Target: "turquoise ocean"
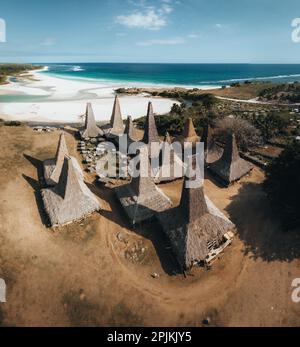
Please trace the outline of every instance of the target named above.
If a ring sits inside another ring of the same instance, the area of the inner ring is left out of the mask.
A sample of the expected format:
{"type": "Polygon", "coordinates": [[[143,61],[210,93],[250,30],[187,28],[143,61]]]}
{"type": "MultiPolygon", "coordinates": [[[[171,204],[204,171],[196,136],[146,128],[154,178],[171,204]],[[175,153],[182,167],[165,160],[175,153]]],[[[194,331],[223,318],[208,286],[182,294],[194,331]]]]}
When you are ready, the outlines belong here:
{"type": "Polygon", "coordinates": [[[80,79],[86,79],[98,81],[105,81],[125,83],[139,83],[153,85],[182,86],[192,87],[215,86],[227,85],[238,81],[242,82],[247,80],[254,81],[287,82],[300,81],[300,64],[287,65],[285,64],[150,64],[122,63],[69,63],[67,64],[45,64],[48,68],[44,73],[63,78],[80,79]]]}

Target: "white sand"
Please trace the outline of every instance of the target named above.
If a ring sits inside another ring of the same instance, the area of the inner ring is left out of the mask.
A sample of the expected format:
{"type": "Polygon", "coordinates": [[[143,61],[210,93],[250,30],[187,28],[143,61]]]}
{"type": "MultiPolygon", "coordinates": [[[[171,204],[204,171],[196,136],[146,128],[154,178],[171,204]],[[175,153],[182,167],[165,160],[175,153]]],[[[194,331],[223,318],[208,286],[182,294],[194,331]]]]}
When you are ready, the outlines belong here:
{"type": "MultiPolygon", "coordinates": [[[[54,77],[38,72],[33,72],[34,78],[39,81],[17,82],[13,82],[8,85],[0,86],[0,95],[26,95],[34,97],[39,96],[47,97],[47,100],[40,102],[21,102],[10,102],[6,103],[0,102],[0,114],[2,119],[9,120],[35,121],[56,122],[76,122],[80,121],[80,116],[84,114],[87,101],[92,103],[97,121],[105,121],[109,119],[112,111],[113,103],[115,94],[114,89],[121,87],[126,87],[124,84],[107,82],[100,82],[84,80],[74,80],[54,77]]],[[[140,117],[146,114],[148,101],[152,101],[155,113],[162,114],[169,112],[171,107],[177,101],[163,98],[154,98],[149,96],[139,95],[137,96],[121,96],[120,100],[123,117],[130,115],[134,118],[140,117]]]]}

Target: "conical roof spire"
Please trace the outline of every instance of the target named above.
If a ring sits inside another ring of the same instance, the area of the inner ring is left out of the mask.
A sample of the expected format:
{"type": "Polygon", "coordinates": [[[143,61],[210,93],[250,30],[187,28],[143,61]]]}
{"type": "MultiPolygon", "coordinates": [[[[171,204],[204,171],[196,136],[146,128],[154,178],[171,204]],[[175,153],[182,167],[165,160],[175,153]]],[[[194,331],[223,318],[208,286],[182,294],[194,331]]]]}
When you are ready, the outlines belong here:
{"type": "Polygon", "coordinates": [[[186,175],[183,183],[181,199],[180,203],[180,207],[183,215],[187,223],[191,223],[195,221],[201,217],[208,212],[208,208],[206,203],[205,196],[203,190],[203,186],[200,178],[196,181],[197,177],[196,174],[190,178],[191,162],[187,168],[186,175]]]}
{"type": "Polygon", "coordinates": [[[65,157],[58,184],[53,188],[46,189],[42,190],[42,196],[45,208],[50,220],[52,226],[63,225],[82,218],[95,211],[100,209],[100,205],[97,199],[88,188],[83,181],[76,173],[72,159],[66,155],[65,157]]]}
{"type": "Polygon", "coordinates": [[[155,121],[155,117],[153,111],[153,107],[151,102],[149,102],[148,107],[147,116],[146,120],[144,138],[143,136],[143,141],[145,144],[149,144],[152,142],[160,142],[156,125],[155,121]]]}
{"type": "Polygon", "coordinates": [[[55,160],[55,168],[52,173],[50,177],[50,179],[54,182],[58,182],[61,172],[64,162],[65,155],[66,156],[70,155],[69,154],[66,143],[65,137],[65,133],[63,131],[60,135],[59,141],[56,153],[55,160]]]}
{"type": "Polygon", "coordinates": [[[151,165],[149,159],[147,147],[141,147],[138,151],[139,163],[138,161],[137,168],[138,172],[139,170],[139,174],[137,177],[133,177],[131,182],[132,188],[136,193],[137,196],[145,195],[149,194],[150,191],[154,189],[155,191],[156,187],[154,181],[154,179],[152,173],[151,165]]]}
{"type": "Polygon", "coordinates": [[[172,145],[172,142],[170,136],[168,132],[166,132],[162,146],[161,155],[161,157],[162,165],[166,165],[170,166],[174,165],[175,157],[175,151],[172,145]],[[170,151],[170,159],[166,154],[166,150],[170,151]]]}
{"type": "Polygon", "coordinates": [[[103,132],[96,124],[95,118],[91,103],[87,103],[86,111],[85,124],[84,130],[81,132],[81,136],[84,138],[94,138],[100,135],[101,137],[103,134],[103,132]]]}
{"type": "Polygon", "coordinates": [[[110,124],[111,128],[110,133],[116,135],[122,135],[124,132],[124,127],[122,118],[120,105],[119,100],[117,94],[115,97],[113,109],[111,117],[110,124]]]}
{"type": "Polygon", "coordinates": [[[134,128],[132,118],[131,116],[128,116],[126,121],[126,125],[124,133],[127,135],[129,140],[133,141],[134,133],[134,128]]]}
{"type": "Polygon", "coordinates": [[[201,141],[202,142],[204,143],[204,156],[205,162],[206,164],[210,164],[217,160],[222,156],[223,152],[222,148],[218,146],[215,142],[213,138],[212,131],[211,127],[208,125],[204,128],[203,133],[201,141]]]}
{"type": "Polygon", "coordinates": [[[253,167],[251,164],[240,157],[239,152],[236,141],[235,135],[230,133],[227,137],[224,152],[221,158],[215,162],[211,164],[210,169],[217,175],[227,184],[229,184],[240,179],[242,177],[249,173],[253,167]]]}
{"type": "Polygon", "coordinates": [[[163,211],[171,207],[172,204],[170,200],[154,183],[154,178],[152,177],[151,166],[149,162],[148,150],[146,146],[139,149],[137,169],[139,173],[138,177],[132,177],[131,183],[116,188],[116,193],[128,217],[133,225],[152,218],[157,212],[163,211]]]}
{"type": "Polygon", "coordinates": [[[188,142],[189,141],[193,142],[200,138],[198,136],[196,133],[193,122],[192,118],[188,118],[185,123],[183,135],[184,136],[184,140],[188,142]]]}
{"type": "Polygon", "coordinates": [[[227,137],[226,141],[226,145],[224,150],[223,159],[228,161],[233,162],[237,161],[241,159],[239,155],[238,147],[237,146],[236,139],[234,134],[229,134],[227,137]]]}
{"type": "Polygon", "coordinates": [[[181,266],[182,270],[188,269],[193,266],[196,262],[200,262],[205,261],[213,256],[211,251],[221,246],[224,242],[224,236],[228,231],[233,231],[235,227],[213,204],[204,194],[203,185],[198,184],[195,177],[189,178],[188,174],[183,184],[181,200],[179,206],[165,211],[157,215],[160,224],[169,239],[172,249],[178,261],[181,266]]]}

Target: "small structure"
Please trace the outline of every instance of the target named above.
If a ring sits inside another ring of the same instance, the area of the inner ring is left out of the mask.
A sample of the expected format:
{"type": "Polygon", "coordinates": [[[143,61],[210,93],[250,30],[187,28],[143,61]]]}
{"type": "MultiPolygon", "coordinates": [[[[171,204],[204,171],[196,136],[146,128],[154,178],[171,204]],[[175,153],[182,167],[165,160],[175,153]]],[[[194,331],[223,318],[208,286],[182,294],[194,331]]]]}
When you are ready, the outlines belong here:
{"type": "Polygon", "coordinates": [[[192,118],[188,118],[185,123],[183,134],[184,143],[185,142],[190,142],[194,144],[195,143],[200,141],[200,137],[197,134],[195,130],[192,118]]]}
{"type": "Polygon", "coordinates": [[[195,188],[188,188],[187,182],[191,183],[192,179],[185,178],[183,185],[181,200],[179,206],[164,212],[158,214],[157,217],[162,228],[169,239],[172,250],[183,272],[196,264],[209,264],[226,246],[230,244],[234,235],[235,225],[218,210],[209,199],[205,197],[202,184],[195,188]]]}
{"type": "Polygon", "coordinates": [[[133,123],[132,118],[131,116],[128,116],[126,122],[125,130],[124,133],[127,137],[128,145],[129,145],[134,142],[135,142],[134,137],[134,127],[133,123]]]}
{"type": "Polygon", "coordinates": [[[42,189],[42,198],[46,212],[48,214],[50,223],[52,227],[61,226],[82,219],[95,211],[100,210],[100,205],[95,195],[88,189],[83,180],[79,178],[74,167],[73,162],[70,157],[66,156],[65,157],[58,184],[53,188],[42,189]]]}
{"type": "Polygon", "coordinates": [[[253,165],[246,161],[240,157],[234,133],[227,136],[224,152],[221,158],[215,162],[210,165],[210,169],[224,184],[229,185],[234,182],[238,180],[249,173],[253,169],[253,165]]]}
{"type": "Polygon", "coordinates": [[[160,150],[159,148],[160,140],[157,129],[155,121],[155,115],[154,117],[153,107],[151,102],[149,102],[148,106],[147,115],[146,119],[144,136],[143,137],[142,142],[148,146],[149,156],[151,158],[157,158],[159,155],[160,150]],[[151,144],[158,147],[153,150],[153,146],[151,151],[151,148],[151,144]]]}
{"type": "Polygon", "coordinates": [[[110,123],[102,127],[103,130],[108,137],[116,137],[120,136],[124,134],[124,126],[122,118],[121,110],[119,100],[117,94],[115,97],[110,123]]]}
{"type": "Polygon", "coordinates": [[[100,136],[103,136],[103,132],[96,124],[95,118],[91,103],[87,103],[85,120],[85,124],[84,129],[80,131],[80,134],[83,140],[84,139],[96,138],[100,136]]]}
{"type": "MultiPolygon", "coordinates": [[[[55,157],[44,161],[43,166],[44,177],[45,181],[48,186],[53,186],[57,184],[59,180],[64,161],[65,156],[69,156],[68,148],[67,147],[65,138],[65,134],[63,131],[60,136],[58,145],[55,157]]],[[[83,177],[82,171],[78,162],[75,157],[70,157],[73,162],[77,175],[83,177]]]]}
{"type": "Polygon", "coordinates": [[[205,164],[208,165],[220,159],[223,153],[223,149],[219,146],[218,146],[214,140],[212,134],[212,130],[211,128],[208,124],[204,129],[201,141],[202,142],[204,143],[204,156],[205,164]]]}
{"type": "Polygon", "coordinates": [[[133,177],[130,183],[116,188],[116,194],[128,217],[132,225],[140,223],[153,217],[157,213],[165,210],[171,207],[172,203],[170,199],[158,188],[156,186],[153,179],[149,161],[147,148],[143,147],[139,149],[139,162],[136,168],[141,172],[137,177],[133,177]]]}
{"type": "Polygon", "coordinates": [[[160,167],[158,172],[155,177],[155,183],[165,183],[173,181],[183,177],[185,169],[182,161],[175,152],[171,142],[170,136],[167,131],[162,145],[160,159],[160,167]]]}

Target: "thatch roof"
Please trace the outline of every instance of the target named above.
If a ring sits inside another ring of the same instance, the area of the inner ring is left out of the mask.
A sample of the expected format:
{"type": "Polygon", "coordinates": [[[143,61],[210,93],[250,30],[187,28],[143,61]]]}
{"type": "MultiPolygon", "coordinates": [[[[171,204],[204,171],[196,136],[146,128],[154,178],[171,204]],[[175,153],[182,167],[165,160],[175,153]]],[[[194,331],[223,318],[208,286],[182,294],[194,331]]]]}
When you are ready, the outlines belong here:
{"type": "Polygon", "coordinates": [[[202,142],[204,143],[204,154],[205,164],[209,165],[210,164],[216,161],[221,157],[223,153],[223,149],[219,146],[216,143],[213,138],[212,131],[211,127],[209,125],[204,128],[204,129],[201,141],[202,142]]]}
{"type": "MultiPolygon", "coordinates": [[[[47,185],[50,186],[56,185],[58,183],[61,172],[63,165],[65,156],[69,155],[68,149],[66,143],[65,137],[65,133],[63,131],[60,135],[59,141],[55,157],[44,161],[43,164],[44,174],[44,178],[47,185]]],[[[77,161],[74,157],[71,157],[75,168],[78,175],[83,177],[82,171],[77,161]]]]}
{"type": "Polygon", "coordinates": [[[183,177],[184,173],[184,164],[175,152],[175,151],[172,145],[170,137],[167,131],[162,145],[160,157],[160,167],[158,172],[155,176],[155,183],[164,183],[173,181],[183,177]]]}
{"type": "Polygon", "coordinates": [[[58,184],[53,188],[42,189],[42,197],[45,209],[49,217],[51,226],[57,226],[64,225],[83,218],[92,213],[100,209],[100,205],[98,200],[94,194],[88,189],[83,180],[78,177],[75,170],[72,159],[66,155],[58,184]]]}
{"type": "Polygon", "coordinates": [[[227,185],[233,182],[238,180],[247,174],[253,169],[253,165],[246,161],[240,157],[234,133],[227,136],[224,152],[221,158],[215,162],[210,165],[210,170],[220,178],[227,185]]]}
{"type": "Polygon", "coordinates": [[[148,151],[143,147],[139,149],[139,163],[136,168],[141,171],[138,177],[132,177],[131,183],[116,188],[116,194],[130,221],[133,225],[152,218],[157,212],[163,211],[171,207],[172,203],[170,199],[155,185],[152,175],[151,168],[148,157],[148,151]]]}
{"type": "Polygon", "coordinates": [[[158,150],[154,152],[155,151],[151,151],[151,143],[160,143],[160,139],[158,133],[156,125],[155,118],[153,111],[153,107],[151,102],[149,102],[148,106],[147,115],[146,119],[144,136],[143,137],[142,142],[148,145],[149,155],[152,158],[157,157],[159,154],[158,150]]]}
{"type": "Polygon", "coordinates": [[[87,103],[86,111],[85,124],[84,129],[80,132],[81,136],[83,139],[90,138],[95,138],[103,135],[103,132],[96,124],[95,118],[91,103],[87,103]]]}
{"type": "Polygon", "coordinates": [[[201,141],[200,140],[200,138],[197,134],[195,130],[192,118],[188,118],[185,123],[183,134],[184,141],[187,142],[192,142],[192,143],[201,141]]]}
{"type": "Polygon", "coordinates": [[[110,135],[119,136],[123,134],[124,132],[124,127],[122,118],[120,105],[119,100],[117,94],[115,97],[113,109],[110,122],[110,127],[109,131],[108,131],[110,135]]]}
{"type": "Polygon", "coordinates": [[[135,142],[134,137],[134,127],[133,123],[132,118],[131,116],[128,116],[126,122],[126,124],[124,133],[127,137],[128,141],[129,144],[133,142],[135,142]]]}
{"type": "Polygon", "coordinates": [[[183,270],[189,269],[194,263],[204,261],[210,253],[211,244],[215,249],[224,243],[224,234],[235,229],[234,224],[227,219],[204,195],[203,186],[199,185],[199,188],[187,188],[186,183],[192,181],[185,178],[183,186],[181,200],[179,206],[164,212],[158,214],[157,217],[163,229],[170,241],[173,252],[178,262],[183,270]]]}

